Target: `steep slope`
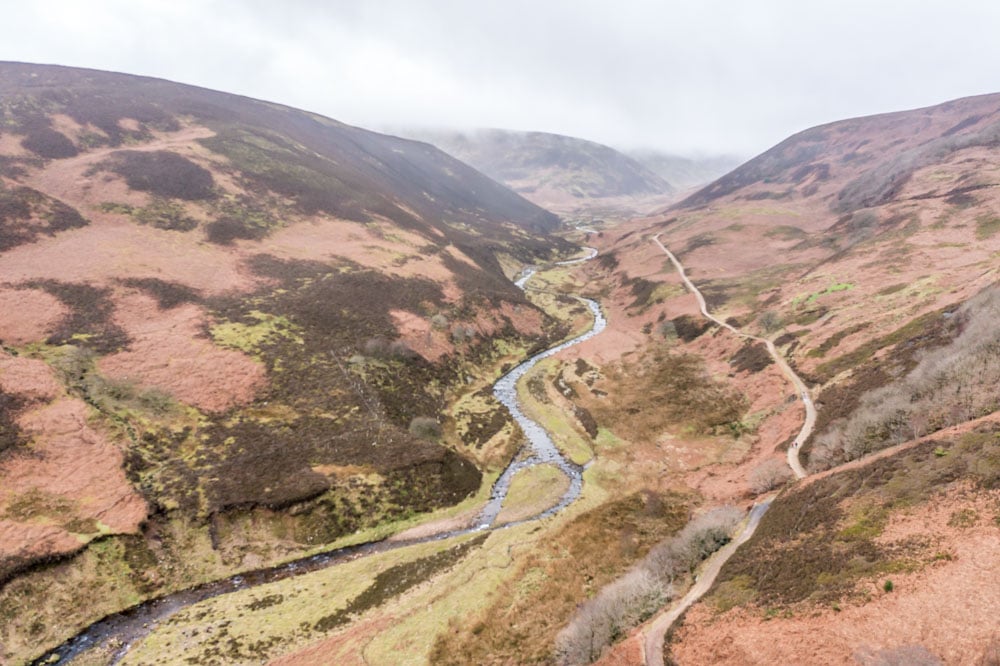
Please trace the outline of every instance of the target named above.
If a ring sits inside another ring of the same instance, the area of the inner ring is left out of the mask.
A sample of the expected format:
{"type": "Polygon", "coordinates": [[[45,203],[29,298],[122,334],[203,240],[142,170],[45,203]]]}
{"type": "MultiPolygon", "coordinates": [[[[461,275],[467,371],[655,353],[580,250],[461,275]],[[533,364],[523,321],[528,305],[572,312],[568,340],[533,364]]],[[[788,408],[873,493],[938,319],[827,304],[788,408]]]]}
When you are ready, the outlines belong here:
{"type": "MultiPolygon", "coordinates": [[[[816,429],[800,453],[809,473],[828,475],[778,496],[755,536],[725,568],[710,597],[694,607],[672,641],[674,656],[683,663],[848,662],[972,662],[995,647],[996,576],[971,564],[997,561],[995,531],[998,461],[996,384],[1000,379],[996,318],[1000,291],[1000,190],[1000,94],[959,100],[929,108],[829,124],[797,134],[692,195],[661,215],[605,232],[604,276],[619,281],[612,295],[625,314],[620,329],[635,351],[661,343],[647,336],[661,326],[723,372],[728,361],[730,382],[745,387],[744,366],[753,363],[752,348],[736,351],[718,335],[691,326],[691,298],[673,291],[677,282],[651,239],[654,235],[679,256],[716,316],[758,335],[769,337],[808,383],[818,411],[816,429]],[[916,619],[934,615],[933,627],[916,619]],[[794,637],[809,634],[807,647],[794,637]]],[[[765,467],[741,464],[697,481],[705,492],[761,491],[765,467]]],[[[775,416],[761,410],[764,421],[747,459],[779,458],[792,439],[768,424],[775,416]]],[[[801,397],[781,381],[769,389],[801,424],[801,397]]]]}
{"type": "Polygon", "coordinates": [[[608,146],[578,138],[539,132],[519,132],[495,129],[484,129],[466,133],[439,131],[409,131],[404,134],[428,142],[503,183],[539,205],[561,213],[615,207],[636,211],[650,210],[657,201],[661,207],[675,189],[671,184],[632,158],[608,146]]]}
{"type": "Polygon", "coordinates": [[[687,189],[705,185],[734,169],[742,163],[741,159],[729,155],[697,157],[686,157],[656,150],[643,149],[626,151],[629,156],[679,189],[687,189]]]}
{"type": "Polygon", "coordinates": [[[492,399],[461,401],[481,390],[505,363],[562,331],[509,282],[508,271],[573,248],[545,233],[559,226],[558,218],[431,146],[368,132],[292,108],[154,79],[59,67],[0,63],[0,585],[0,642],[7,650],[37,649],[80,620],[169,588],[286,557],[355,532],[459,501],[480,487],[482,473],[510,457],[518,437],[492,399]],[[57,572],[39,564],[69,557],[57,572]]]}

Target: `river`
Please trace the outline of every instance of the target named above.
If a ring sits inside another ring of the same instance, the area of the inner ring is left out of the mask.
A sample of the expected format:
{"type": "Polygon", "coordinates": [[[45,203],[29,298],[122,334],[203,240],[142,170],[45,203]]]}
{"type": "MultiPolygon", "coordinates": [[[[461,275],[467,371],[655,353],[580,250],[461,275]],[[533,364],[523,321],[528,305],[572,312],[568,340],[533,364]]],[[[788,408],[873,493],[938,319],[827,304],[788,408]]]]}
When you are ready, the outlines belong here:
{"type": "MultiPolygon", "coordinates": [[[[64,643],[31,662],[33,666],[67,664],[91,648],[115,646],[116,650],[109,664],[116,664],[126,655],[130,647],[154,630],[157,624],[184,608],[207,599],[312,572],[369,555],[427,542],[445,539],[491,528],[501,509],[512,479],[517,472],[535,465],[550,463],[558,466],[570,481],[568,489],[556,504],[533,517],[503,525],[500,529],[533,521],[552,515],[575,501],[582,491],[582,467],[566,459],[557,448],[548,432],[538,423],[525,415],[517,398],[516,383],[538,362],[595,336],[605,329],[607,322],[598,304],[590,299],[580,298],[594,316],[594,324],[588,331],[531,357],[508,372],[494,383],[493,394],[509,411],[524,433],[527,443],[494,483],[489,501],[470,527],[415,539],[395,541],[384,540],[340,548],[280,565],[247,572],[196,586],[141,603],[95,622],[64,643]]],[[[571,265],[592,259],[598,252],[588,247],[588,256],[561,262],[555,265],[571,265]]],[[[529,268],[514,284],[523,289],[535,270],[529,268]]]]}

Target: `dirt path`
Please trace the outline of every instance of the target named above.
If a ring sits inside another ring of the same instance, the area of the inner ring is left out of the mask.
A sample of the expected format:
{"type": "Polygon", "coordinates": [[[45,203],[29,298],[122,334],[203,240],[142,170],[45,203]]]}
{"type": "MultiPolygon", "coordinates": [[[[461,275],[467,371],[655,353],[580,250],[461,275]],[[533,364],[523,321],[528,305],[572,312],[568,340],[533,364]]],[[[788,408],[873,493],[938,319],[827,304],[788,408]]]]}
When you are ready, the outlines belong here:
{"type": "MultiPolygon", "coordinates": [[[[643,633],[643,645],[644,663],[648,666],[662,666],[664,662],[663,645],[666,632],[681,615],[710,589],[723,566],[739,547],[753,535],[761,518],[770,505],[770,498],[755,505],[749,514],[746,525],[738,537],[711,556],[702,567],[695,583],[683,598],[649,624],[643,633]]],[[[670,259],[688,290],[696,296],[701,313],[709,320],[743,338],[763,342],[775,362],[795,388],[805,407],[806,416],[801,430],[788,450],[787,461],[798,480],[807,476],[799,460],[798,453],[801,445],[811,433],[816,420],[816,410],[805,384],[795,373],[777,350],[771,340],[747,334],[712,315],[702,294],[687,276],[683,266],[674,254],[661,243],[658,234],[652,239],[670,259]]]]}
{"type": "Polygon", "coordinates": [[[741,545],[753,535],[762,517],[769,507],[771,498],[757,504],[751,509],[744,528],[738,537],[716,552],[704,563],[695,583],[681,600],[673,605],[669,611],[661,615],[649,625],[645,631],[643,645],[644,663],[648,666],[662,666],[664,662],[663,644],[666,632],[681,615],[710,589],[722,567],[741,545]]]}
{"type": "Polygon", "coordinates": [[[805,384],[791,368],[783,356],[779,354],[771,340],[744,333],[733,326],[715,317],[709,312],[703,295],[687,276],[684,267],[674,254],[659,240],[659,233],[652,239],[672,262],[686,286],[696,297],[701,313],[707,318],[722,327],[743,338],[758,341],[764,343],[770,355],[786,377],[794,386],[805,407],[806,416],[801,430],[788,450],[787,457],[789,466],[798,479],[804,479],[807,475],[799,460],[799,451],[801,444],[807,440],[813,429],[816,419],[816,410],[805,384]]]}

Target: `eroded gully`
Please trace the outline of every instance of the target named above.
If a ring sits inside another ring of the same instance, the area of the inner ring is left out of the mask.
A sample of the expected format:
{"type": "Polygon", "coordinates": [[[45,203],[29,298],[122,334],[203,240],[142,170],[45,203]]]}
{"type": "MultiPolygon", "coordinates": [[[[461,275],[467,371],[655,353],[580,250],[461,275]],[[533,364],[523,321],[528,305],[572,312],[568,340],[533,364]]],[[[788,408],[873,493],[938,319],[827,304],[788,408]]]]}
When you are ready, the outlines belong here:
{"type": "MultiPolygon", "coordinates": [[[[489,500],[471,526],[418,538],[392,541],[384,540],[339,548],[280,565],[247,572],[199,585],[144,602],[95,622],[67,641],[31,662],[33,666],[67,664],[86,651],[97,648],[115,651],[108,664],[115,664],[125,657],[131,646],[156,629],[156,625],[183,609],[204,600],[302,575],[375,554],[423,543],[441,540],[489,529],[503,529],[551,516],[574,502],[582,492],[583,468],[563,456],[544,427],[527,416],[521,408],[516,391],[516,383],[539,362],[599,334],[605,329],[607,322],[598,304],[593,300],[579,297],[594,316],[594,323],[588,331],[531,357],[508,372],[494,383],[493,394],[509,411],[524,433],[527,443],[494,483],[489,500]],[[569,479],[569,487],[557,503],[532,517],[494,527],[513,478],[518,471],[540,464],[555,464],[569,479]]],[[[556,263],[562,266],[579,263],[596,257],[597,249],[588,248],[588,256],[556,263]]],[[[515,284],[523,290],[535,269],[525,271],[515,284]]]]}

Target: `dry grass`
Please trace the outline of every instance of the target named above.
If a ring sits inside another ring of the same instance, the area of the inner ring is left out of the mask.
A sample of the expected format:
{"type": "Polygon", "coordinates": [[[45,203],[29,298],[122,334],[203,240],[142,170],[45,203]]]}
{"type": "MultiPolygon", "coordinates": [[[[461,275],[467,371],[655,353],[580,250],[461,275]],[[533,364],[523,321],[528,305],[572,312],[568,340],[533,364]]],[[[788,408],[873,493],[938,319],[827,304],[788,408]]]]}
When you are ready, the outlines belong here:
{"type": "Polygon", "coordinates": [[[746,398],[735,390],[711,378],[705,370],[704,360],[697,356],[656,350],[638,362],[609,370],[607,380],[600,383],[599,388],[615,398],[613,402],[597,401],[589,408],[599,423],[611,428],[619,435],[633,441],[653,439],[671,426],[695,435],[714,434],[739,434],[742,430],[741,420],[747,407],[746,398]]]}
{"type": "Polygon", "coordinates": [[[551,464],[544,464],[525,469],[517,473],[511,482],[503,508],[496,520],[497,526],[518,521],[538,514],[556,504],[569,487],[569,481],[565,474],[556,466],[551,464]]]}
{"type": "Polygon", "coordinates": [[[677,496],[661,496],[651,493],[639,493],[604,505],[577,517],[517,562],[517,569],[496,591],[493,604],[482,612],[454,623],[437,640],[430,659],[435,664],[458,664],[547,663],[552,660],[555,635],[569,619],[578,604],[615,578],[646,554],[651,546],[678,529],[687,521],[688,509],[685,500],[677,496]]]}

